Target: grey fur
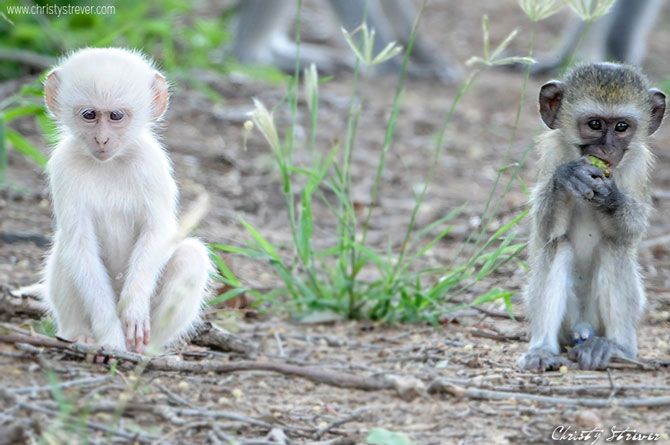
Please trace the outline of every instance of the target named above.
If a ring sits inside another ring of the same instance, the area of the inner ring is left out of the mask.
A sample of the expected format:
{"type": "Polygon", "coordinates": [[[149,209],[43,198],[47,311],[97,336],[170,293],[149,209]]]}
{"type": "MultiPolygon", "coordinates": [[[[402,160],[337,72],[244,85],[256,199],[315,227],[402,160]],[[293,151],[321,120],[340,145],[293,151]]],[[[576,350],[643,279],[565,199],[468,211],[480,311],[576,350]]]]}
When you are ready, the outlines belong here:
{"type": "Polygon", "coordinates": [[[612,173],[612,189],[617,191],[616,206],[604,209],[575,190],[561,186],[556,174],[562,167],[579,159],[581,154],[575,143],[574,123],[569,123],[571,106],[589,100],[603,107],[626,104],[640,113],[650,111],[645,102],[649,86],[645,77],[632,67],[608,64],[579,67],[567,76],[565,95],[567,106],[561,106],[562,127],[545,132],[539,139],[537,145],[540,155],[538,167],[539,177],[531,198],[531,231],[529,243],[530,276],[525,295],[531,335],[529,351],[518,359],[518,366],[525,369],[552,369],[561,364],[560,349],[572,344],[572,327],[583,322],[593,327],[594,337],[575,348],[570,357],[586,369],[598,369],[606,366],[610,358],[616,356],[635,357],[637,353],[636,329],[645,305],[645,295],[637,257],[638,247],[646,229],[651,208],[648,179],[653,157],[646,144],[646,131],[637,131],[621,162],[612,173]]]}

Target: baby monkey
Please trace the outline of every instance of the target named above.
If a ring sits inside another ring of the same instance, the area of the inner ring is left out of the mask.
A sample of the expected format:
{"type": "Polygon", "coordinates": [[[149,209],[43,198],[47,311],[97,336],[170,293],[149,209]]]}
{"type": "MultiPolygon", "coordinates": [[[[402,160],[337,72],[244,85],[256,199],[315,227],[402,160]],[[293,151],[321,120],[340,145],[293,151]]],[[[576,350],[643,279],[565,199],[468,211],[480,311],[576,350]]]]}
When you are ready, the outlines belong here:
{"type": "Polygon", "coordinates": [[[193,238],[179,239],[177,219],[177,189],[168,155],[153,133],[154,124],[162,118],[168,106],[168,85],[164,77],[140,53],[114,48],[80,50],[71,55],[49,73],[45,83],[44,94],[47,107],[60,128],[60,139],[48,162],[48,173],[56,222],[54,245],[46,263],[46,299],[57,326],[57,334],[65,339],[109,346],[116,349],[140,352],[147,346],[158,350],[187,335],[198,318],[206,292],[211,267],[207,249],[201,242],[193,238]]]}
{"type": "Polygon", "coordinates": [[[660,126],[665,112],[665,94],[651,87],[647,79],[633,66],[604,63],[577,67],[562,81],[551,81],[542,86],[539,96],[540,116],[550,129],[540,137],[537,146],[540,153],[538,183],[532,192],[532,222],[529,246],[531,273],[525,296],[530,324],[530,347],[517,363],[524,369],[555,369],[564,362],[559,355],[561,347],[573,346],[568,356],[583,369],[603,369],[613,356],[633,358],[637,355],[636,329],[645,304],[645,295],[637,258],[638,246],[647,226],[650,210],[649,173],[654,160],[646,141],[660,126]],[[591,163],[595,157],[608,167],[608,174],[591,163]]]}

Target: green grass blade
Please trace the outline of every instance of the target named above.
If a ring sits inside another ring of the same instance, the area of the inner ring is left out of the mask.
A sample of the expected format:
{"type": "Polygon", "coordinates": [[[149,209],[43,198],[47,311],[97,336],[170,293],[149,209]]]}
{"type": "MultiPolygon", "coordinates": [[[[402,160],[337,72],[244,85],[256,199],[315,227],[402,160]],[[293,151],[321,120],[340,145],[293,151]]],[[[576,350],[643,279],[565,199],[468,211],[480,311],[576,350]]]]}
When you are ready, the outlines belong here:
{"type": "Polygon", "coordinates": [[[460,215],[467,206],[464,204],[454,209],[449,212],[444,216],[431,223],[425,227],[415,232],[414,237],[417,240],[424,238],[428,234],[432,231],[446,222],[454,219],[460,215]]]}
{"type": "Polygon", "coordinates": [[[7,129],[6,134],[6,138],[12,145],[14,149],[35,162],[38,165],[43,168],[47,165],[47,157],[39,151],[36,147],[21,135],[13,130],[7,129]]]}
{"type": "Polygon", "coordinates": [[[501,299],[510,298],[514,294],[509,291],[505,291],[499,288],[494,288],[481,295],[471,302],[471,306],[477,306],[486,303],[495,301],[501,299]]]}
{"type": "Polygon", "coordinates": [[[249,223],[242,219],[241,221],[242,225],[246,228],[249,233],[256,242],[261,249],[266,253],[274,260],[281,263],[281,259],[277,251],[273,245],[255,228],[249,223]]]}
{"type": "Polygon", "coordinates": [[[0,113],[0,187],[5,183],[6,179],[7,168],[8,162],[6,145],[5,132],[5,124],[0,113]]]}
{"type": "Polygon", "coordinates": [[[474,263],[481,255],[484,251],[490,247],[493,243],[506,233],[520,221],[524,218],[529,214],[529,210],[526,209],[515,217],[509,222],[501,227],[492,235],[488,239],[473,255],[470,260],[470,263],[474,263]]]}
{"type": "Polygon", "coordinates": [[[207,306],[215,306],[222,303],[232,299],[248,291],[249,290],[243,287],[231,289],[206,302],[207,306]]]}
{"type": "Polygon", "coordinates": [[[250,248],[217,243],[214,243],[209,245],[214,249],[227,253],[231,254],[235,254],[247,257],[252,259],[267,260],[272,259],[264,252],[250,248]]]}
{"type": "Polygon", "coordinates": [[[21,105],[6,109],[3,113],[3,118],[5,123],[8,123],[13,120],[20,117],[27,116],[31,116],[39,114],[44,112],[44,108],[42,105],[34,104],[29,104],[25,105],[21,105]]]}
{"type": "Polygon", "coordinates": [[[237,277],[230,269],[225,262],[219,255],[214,252],[210,252],[210,257],[215,264],[219,272],[227,281],[230,284],[234,287],[241,287],[241,282],[237,277]]]}
{"type": "Polygon", "coordinates": [[[51,118],[48,117],[46,113],[41,113],[36,115],[36,119],[37,123],[41,130],[43,135],[47,142],[51,145],[56,145],[59,139],[58,130],[56,125],[51,118]]]}

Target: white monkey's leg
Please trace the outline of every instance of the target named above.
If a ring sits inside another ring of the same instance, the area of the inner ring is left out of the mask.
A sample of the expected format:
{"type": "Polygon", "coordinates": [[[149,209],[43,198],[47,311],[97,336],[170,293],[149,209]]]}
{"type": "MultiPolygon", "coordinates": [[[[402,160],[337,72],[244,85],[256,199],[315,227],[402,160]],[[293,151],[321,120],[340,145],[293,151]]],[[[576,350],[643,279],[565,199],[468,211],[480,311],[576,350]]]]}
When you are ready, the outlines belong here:
{"type": "Polygon", "coordinates": [[[177,340],[188,335],[198,319],[207,290],[211,265],[206,247],[199,241],[193,238],[188,238],[179,244],[172,255],[161,278],[160,285],[155,298],[152,302],[151,323],[151,335],[150,348],[155,349],[161,349],[177,340]]]}
{"type": "Polygon", "coordinates": [[[572,278],[574,258],[573,252],[569,242],[561,241],[557,245],[552,259],[548,253],[540,253],[541,257],[533,266],[533,271],[527,292],[526,302],[530,325],[531,338],[528,352],[519,358],[518,364],[522,369],[552,369],[563,363],[559,356],[560,351],[559,338],[560,331],[566,311],[567,301],[571,299],[573,282],[572,278]]]}
{"type": "Polygon", "coordinates": [[[91,333],[90,323],[81,307],[82,303],[75,287],[67,272],[61,265],[61,260],[58,259],[55,248],[47,260],[45,272],[45,301],[57,327],[57,335],[63,339],[75,341],[79,338],[90,337],[91,333]]]}

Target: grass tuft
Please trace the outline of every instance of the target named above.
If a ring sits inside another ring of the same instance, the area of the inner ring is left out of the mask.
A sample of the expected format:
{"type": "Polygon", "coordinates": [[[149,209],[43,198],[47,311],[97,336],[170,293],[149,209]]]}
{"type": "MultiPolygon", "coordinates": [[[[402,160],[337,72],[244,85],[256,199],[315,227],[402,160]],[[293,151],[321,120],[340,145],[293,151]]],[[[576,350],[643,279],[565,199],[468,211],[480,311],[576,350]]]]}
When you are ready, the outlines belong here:
{"type": "MultiPolygon", "coordinates": [[[[250,124],[245,125],[245,131],[257,128],[272,151],[280,176],[292,239],[289,251],[273,243],[248,221],[240,220],[249,237],[242,245],[212,244],[212,250],[226,291],[215,300],[220,302],[246,292],[251,293],[259,302],[286,307],[295,317],[301,318],[316,313],[336,313],[343,317],[389,321],[438,323],[445,313],[468,305],[475,305],[500,300],[511,314],[512,292],[498,288],[491,289],[465,303],[456,299],[518,256],[526,246],[517,237],[514,228],[527,214],[526,210],[512,217],[487,238],[482,228],[474,244],[468,243],[471,253],[444,267],[428,267],[427,258],[452,230],[451,222],[461,214],[463,207],[457,208],[422,229],[416,229],[416,218],[439,165],[447,129],[462,99],[474,85],[482,70],[509,63],[532,63],[531,57],[502,57],[517,32],[512,33],[491,51],[487,18],[483,19],[484,56],[472,59],[472,68],[446,112],[434,145],[431,166],[423,187],[415,196],[415,204],[406,225],[402,242],[397,248],[376,246],[368,243],[368,233],[380,195],[382,174],[386,168],[386,157],[393,147],[395,131],[406,83],[407,68],[423,8],[422,4],[403,53],[403,60],[370,192],[371,204],[363,208],[352,198],[351,158],[356,146],[359,118],[365,111],[359,94],[368,78],[362,75],[372,66],[399,55],[402,50],[393,43],[378,54],[373,54],[375,32],[363,24],[353,32],[342,32],[356,59],[345,141],[323,149],[315,146],[318,129],[319,97],[319,78],[314,66],[304,71],[304,86],[310,131],[306,147],[296,146],[293,135],[298,124],[297,99],[300,70],[296,68],[294,79],[289,83],[288,100],[292,121],[290,126],[282,131],[277,128],[273,115],[263,103],[255,100],[250,124]],[[242,256],[267,263],[274,271],[281,284],[267,291],[248,289],[219,256],[217,252],[242,256]],[[325,235],[315,239],[315,206],[326,209],[335,224],[325,235]],[[294,151],[308,149],[307,161],[295,162],[294,151]],[[333,240],[323,246],[323,239],[333,240]],[[282,141],[279,133],[287,135],[282,141]]],[[[499,173],[512,172],[505,194],[516,177],[524,158],[510,166],[506,159],[500,166],[499,173]]],[[[535,14],[548,14],[544,9],[535,14]]]]}

